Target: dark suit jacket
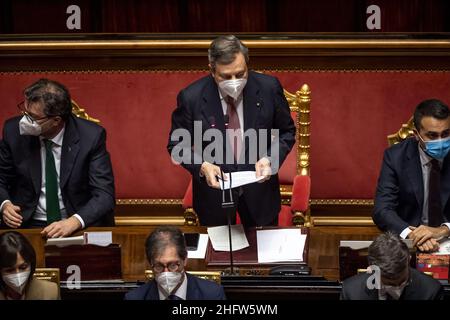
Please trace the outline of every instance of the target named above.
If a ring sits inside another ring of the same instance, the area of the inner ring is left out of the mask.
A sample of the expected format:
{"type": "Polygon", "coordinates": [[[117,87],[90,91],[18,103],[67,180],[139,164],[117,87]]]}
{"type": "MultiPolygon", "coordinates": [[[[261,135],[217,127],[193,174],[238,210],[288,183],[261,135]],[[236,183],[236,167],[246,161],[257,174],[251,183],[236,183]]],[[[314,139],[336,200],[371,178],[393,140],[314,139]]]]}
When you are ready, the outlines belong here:
{"type": "MultiPolygon", "coordinates": [[[[279,129],[279,161],[280,167],[295,142],[295,125],[290,114],[290,110],[279,81],[274,77],[250,71],[246,85],[243,91],[244,130],[253,129],[268,129],[267,150],[260,150],[259,154],[271,156],[270,150],[271,140],[270,129],[279,129]]],[[[223,137],[225,137],[225,122],[217,86],[211,75],[210,75],[200,79],[181,91],[177,99],[177,106],[172,115],[172,126],[171,133],[175,130],[181,128],[187,129],[194,138],[194,121],[202,121],[202,132],[208,129],[215,128],[221,131],[223,137]]],[[[280,197],[278,175],[274,174],[267,182],[247,185],[243,187],[244,195],[250,213],[253,219],[259,225],[264,225],[274,221],[280,209],[280,197]]],[[[202,225],[217,225],[226,224],[226,219],[223,215],[221,207],[222,199],[222,192],[208,186],[204,178],[198,177],[202,161],[198,164],[182,164],[193,175],[193,205],[202,225]]],[[[219,164],[225,172],[256,170],[254,165],[259,159],[248,161],[249,149],[247,138],[245,144],[246,164],[219,164]]],[[[171,141],[169,136],[168,150],[169,154],[179,141],[171,141]]],[[[190,152],[194,141],[193,137],[191,142],[184,144],[184,152],[190,152]]],[[[201,147],[202,151],[211,141],[204,141],[201,147]]],[[[225,155],[225,142],[223,151],[225,155]]]]}
{"type": "MultiPolygon", "coordinates": [[[[202,279],[188,274],[186,272],[187,278],[187,289],[186,300],[224,300],[226,299],[223,287],[211,281],[202,279]]],[[[125,300],[159,300],[159,296],[157,284],[155,280],[153,280],[129,292],[125,296],[125,300]]]]}
{"type": "MultiPolygon", "coordinates": [[[[405,287],[401,296],[400,295],[400,300],[437,300],[442,298],[443,289],[440,283],[431,277],[420,272],[415,269],[410,268],[410,283],[405,287]]],[[[356,275],[345,280],[342,284],[341,300],[378,300],[378,289],[368,289],[366,282],[370,275],[370,274],[365,273],[356,275]]]]}
{"type": "MultiPolygon", "coordinates": [[[[424,198],[424,191],[422,171],[418,147],[418,143],[414,138],[409,138],[402,142],[392,146],[385,151],[380,175],[378,181],[375,200],[375,206],[373,214],[373,220],[380,229],[384,231],[392,231],[399,234],[409,226],[419,226],[421,220],[424,198]]],[[[449,201],[450,191],[450,154],[444,159],[441,174],[441,196],[443,213],[447,220],[450,221],[450,205],[449,201]]]]}
{"type": "MultiPolygon", "coordinates": [[[[114,226],[114,216],[113,211],[115,203],[113,172],[109,154],[106,149],[106,132],[102,127],[92,122],[71,116],[66,123],[61,154],[60,185],[63,201],[68,215],[79,214],[84,221],[86,226],[114,226]]],[[[0,142],[0,203],[7,199],[20,207],[24,225],[30,220],[36,209],[41,189],[41,163],[39,138],[34,136],[22,136],[19,132],[19,116],[6,121],[3,130],[3,138],[0,142]]]]}

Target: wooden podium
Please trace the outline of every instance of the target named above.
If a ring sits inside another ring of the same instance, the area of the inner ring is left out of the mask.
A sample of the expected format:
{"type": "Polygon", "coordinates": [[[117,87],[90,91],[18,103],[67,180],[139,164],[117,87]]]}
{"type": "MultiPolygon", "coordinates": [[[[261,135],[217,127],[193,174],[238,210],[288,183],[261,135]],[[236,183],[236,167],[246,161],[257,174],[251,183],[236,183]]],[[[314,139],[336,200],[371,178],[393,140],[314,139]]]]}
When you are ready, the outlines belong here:
{"type": "MultiPolygon", "coordinates": [[[[288,229],[285,227],[282,228],[278,227],[260,227],[258,228],[250,228],[245,231],[249,246],[249,247],[237,251],[233,251],[233,264],[239,271],[239,275],[268,275],[272,267],[287,265],[293,265],[293,263],[280,262],[272,263],[258,263],[257,240],[257,235],[256,237],[257,230],[280,229],[288,229]]],[[[230,253],[227,251],[215,251],[209,241],[206,256],[206,262],[208,269],[212,269],[223,270],[230,266],[230,253]]],[[[306,241],[303,254],[303,261],[295,264],[304,266],[306,271],[308,260],[309,234],[309,228],[287,227],[289,228],[300,229],[301,233],[307,235],[306,241]]]]}
{"type": "Polygon", "coordinates": [[[89,244],[82,245],[69,245],[64,247],[60,247],[51,245],[45,246],[45,263],[46,267],[55,268],[60,268],[61,281],[67,281],[67,278],[73,274],[73,266],[78,266],[80,270],[81,281],[118,280],[122,279],[121,257],[121,246],[117,244],[111,244],[105,247],[89,244]]]}

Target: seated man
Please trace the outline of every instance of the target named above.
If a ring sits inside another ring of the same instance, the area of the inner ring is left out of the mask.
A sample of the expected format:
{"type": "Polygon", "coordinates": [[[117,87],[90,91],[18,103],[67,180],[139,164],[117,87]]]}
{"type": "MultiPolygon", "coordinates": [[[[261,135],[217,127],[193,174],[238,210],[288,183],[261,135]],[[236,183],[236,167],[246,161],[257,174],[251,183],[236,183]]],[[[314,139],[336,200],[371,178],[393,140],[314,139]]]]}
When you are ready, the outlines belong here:
{"type": "Polygon", "coordinates": [[[225,296],[223,287],[211,281],[203,279],[190,275],[184,271],[187,264],[187,251],[184,237],[182,233],[179,229],[171,227],[159,227],[152,232],[146,241],[146,250],[147,258],[152,268],[155,279],[129,292],[125,296],[125,300],[224,300],[225,296]]]}
{"type": "Polygon", "coordinates": [[[405,238],[412,239],[421,251],[436,251],[439,247],[438,240],[450,236],[450,201],[450,157],[448,153],[450,149],[450,112],[447,106],[439,100],[432,99],[421,102],[417,107],[414,114],[414,137],[392,146],[385,151],[376,193],[373,219],[376,225],[383,231],[391,231],[405,238]]]}
{"type": "Polygon", "coordinates": [[[369,267],[371,271],[376,271],[372,275],[367,273],[356,275],[345,280],[342,285],[341,300],[429,300],[440,299],[442,296],[442,286],[437,280],[410,267],[410,254],[407,246],[398,236],[392,233],[388,232],[377,237],[369,247],[368,252],[368,257],[369,267]]]}
{"type": "Polygon", "coordinates": [[[24,90],[25,101],[18,106],[23,117],[15,117],[6,121],[3,128],[3,140],[0,140],[0,207],[2,226],[13,228],[43,228],[43,235],[51,238],[67,236],[82,228],[90,226],[114,226],[113,208],[115,204],[113,172],[109,155],[106,149],[106,134],[104,129],[95,123],[75,117],[72,113],[71,99],[68,91],[62,84],[46,79],[40,79],[24,90]]]}

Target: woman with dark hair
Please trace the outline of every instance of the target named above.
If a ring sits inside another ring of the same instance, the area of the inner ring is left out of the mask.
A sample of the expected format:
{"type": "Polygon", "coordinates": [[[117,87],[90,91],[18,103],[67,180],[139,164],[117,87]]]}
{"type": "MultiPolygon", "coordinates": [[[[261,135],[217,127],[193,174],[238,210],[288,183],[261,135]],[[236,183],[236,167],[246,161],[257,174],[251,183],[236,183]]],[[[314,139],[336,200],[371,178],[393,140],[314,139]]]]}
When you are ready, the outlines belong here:
{"type": "Polygon", "coordinates": [[[55,300],[60,299],[59,289],[56,284],[48,281],[35,279],[33,276],[36,266],[36,256],[35,251],[30,242],[21,233],[14,231],[9,231],[0,235],[0,300],[55,300]]]}

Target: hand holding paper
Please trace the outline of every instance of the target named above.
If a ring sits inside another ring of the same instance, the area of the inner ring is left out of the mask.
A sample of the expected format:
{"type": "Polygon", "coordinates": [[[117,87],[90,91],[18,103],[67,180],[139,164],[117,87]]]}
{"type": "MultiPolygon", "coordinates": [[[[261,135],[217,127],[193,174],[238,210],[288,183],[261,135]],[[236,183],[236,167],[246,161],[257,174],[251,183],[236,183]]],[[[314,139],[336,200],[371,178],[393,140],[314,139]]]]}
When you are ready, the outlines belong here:
{"type": "Polygon", "coordinates": [[[237,171],[239,172],[235,172],[231,173],[231,180],[229,175],[229,173],[224,174],[225,178],[225,181],[222,181],[221,177],[219,175],[219,181],[220,189],[224,190],[225,189],[230,189],[230,180],[231,182],[231,187],[233,188],[248,184],[257,182],[264,179],[265,178],[264,176],[256,177],[256,172],[254,171],[237,171]]]}

